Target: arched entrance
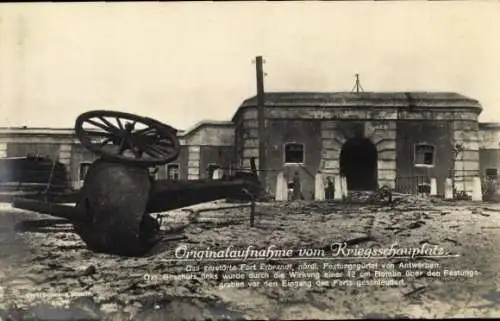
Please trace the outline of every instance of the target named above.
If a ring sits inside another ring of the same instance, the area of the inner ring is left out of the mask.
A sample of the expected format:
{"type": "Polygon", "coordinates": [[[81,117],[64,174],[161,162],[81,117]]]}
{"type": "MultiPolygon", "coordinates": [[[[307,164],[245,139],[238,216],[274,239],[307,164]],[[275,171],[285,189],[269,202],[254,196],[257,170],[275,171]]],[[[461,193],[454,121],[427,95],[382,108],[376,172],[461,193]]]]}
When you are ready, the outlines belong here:
{"type": "Polygon", "coordinates": [[[340,155],[340,174],[346,176],[348,190],[375,190],[377,187],[377,151],[375,146],[369,139],[362,137],[356,137],[346,141],[342,147],[340,155]]]}

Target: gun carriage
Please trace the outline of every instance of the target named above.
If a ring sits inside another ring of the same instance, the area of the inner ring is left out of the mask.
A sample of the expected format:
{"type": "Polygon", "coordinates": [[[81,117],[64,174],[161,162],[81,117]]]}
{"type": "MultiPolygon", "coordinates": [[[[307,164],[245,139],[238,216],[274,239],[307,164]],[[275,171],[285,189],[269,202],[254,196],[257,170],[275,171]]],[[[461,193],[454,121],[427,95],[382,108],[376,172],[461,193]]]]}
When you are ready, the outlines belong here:
{"type": "Polygon", "coordinates": [[[252,200],[261,189],[253,161],[251,171],[240,171],[231,176],[225,176],[219,180],[157,180],[151,173],[154,168],[173,161],[179,156],[180,146],[175,129],[151,118],[116,111],[96,110],[81,114],[76,120],[75,131],[79,140],[85,147],[99,156],[90,166],[84,179],[83,185],[77,197],[75,206],[26,198],[15,198],[12,202],[13,207],[37,212],[67,219],[73,224],[75,231],[92,251],[128,256],[141,256],[150,251],[161,239],[160,223],[150,215],[214,200],[228,198],[252,200]]]}

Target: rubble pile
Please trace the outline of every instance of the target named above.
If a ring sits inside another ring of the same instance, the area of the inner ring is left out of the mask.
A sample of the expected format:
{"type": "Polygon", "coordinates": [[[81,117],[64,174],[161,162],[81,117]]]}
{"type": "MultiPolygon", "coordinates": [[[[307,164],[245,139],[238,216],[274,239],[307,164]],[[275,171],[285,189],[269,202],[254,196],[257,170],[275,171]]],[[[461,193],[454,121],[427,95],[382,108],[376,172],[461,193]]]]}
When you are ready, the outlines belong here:
{"type": "Polygon", "coordinates": [[[435,197],[420,195],[411,195],[405,194],[393,193],[393,201],[392,203],[393,207],[417,207],[421,209],[428,209],[432,210],[435,205],[444,204],[448,204],[440,198],[435,197]]]}

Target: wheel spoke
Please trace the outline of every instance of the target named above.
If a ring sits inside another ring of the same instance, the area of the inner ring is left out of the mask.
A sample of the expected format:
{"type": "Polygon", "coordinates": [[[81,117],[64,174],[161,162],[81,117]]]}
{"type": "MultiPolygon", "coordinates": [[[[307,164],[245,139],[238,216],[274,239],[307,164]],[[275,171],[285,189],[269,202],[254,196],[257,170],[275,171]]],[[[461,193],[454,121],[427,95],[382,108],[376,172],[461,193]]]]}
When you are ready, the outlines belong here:
{"type": "Polygon", "coordinates": [[[156,149],[160,150],[164,153],[167,154],[171,152],[171,148],[166,147],[168,146],[164,146],[157,144],[155,146],[156,149]]]}
{"type": "Polygon", "coordinates": [[[115,131],[120,129],[114,125],[107,120],[102,116],[101,116],[99,117],[98,118],[111,129],[115,131]]]}
{"type": "Polygon", "coordinates": [[[89,136],[96,136],[101,137],[112,138],[113,136],[114,135],[108,132],[92,131],[87,130],[87,131],[84,132],[89,136]]]}
{"type": "Polygon", "coordinates": [[[166,153],[160,149],[159,149],[153,145],[148,145],[145,149],[146,152],[151,151],[155,152],[156,154],[157,152],[157,156],[161,156],[166,153]]]}
{"type": "Polygon", "coordinates": [[[148,128],[138,130],[134,132],[134,135],[142,135],[147,136],[149,131],[150,133],[151,131],[155,132],[156,130],[156,128],[152,127],[146,127],[148,128]]]}
{"type": "Polygon", "coordinates": [[[124,131],[124,127],[122,123],[121,122],[119,117],[115,117],[115,118],[120,129],[120,130],[124,131]]]}
{"type": "Polygon", "coordinates": [[[153,139],[157,140],[162,137],[157,133],[155,132],[148,132],[150,133],[142,134],[139,136],[150,138],[148,139],[153,139]]]}
{"type": "Polygon", "coordinates": [[[173,144],[169,144],[163,143],[163,144],[159,141],[157,137],[143,136],[134,137],[135,144],[139,145],[144,151],[152,156],[156,156],[158,155],[153,155],[149,152],[157,153],[160,156],[168,155],[172,153],[173,144]]]}
{"type": "Polygon", "coordinates": [[[145,137],[143,136],[136,137],[135,135],[132,139],[133,139],[134,145],[138,146],[140,149],[154,157],[160,156],[164,154],[164,151],[155,147],[154,144],[155,142],[150,139],[145,139],[145,137]],[[157,155],[153,155],[149,152],[153,152],[158,154],[157,155]]]}
{"type": "Polygon", "coordinates": [[[140,144],[141,146],[146,145],[154,144],[156,140],[155,137],[139,135],[139,136],[134,135],[134,140],[135,138],[136,143],[140,144]]]}
{"type": "Polygon", "coordinates": [[[87,122],[108,132],[112,131],[112,128],[110,128],[105,125],[89,119],[85,121],[87,121],[87,122]]]}
{"type": "Polygon", "coordinates": [[[156,157],[160,156],[162,155],[157,155],[159,154],[153,152],[150,150],[144,150],[145,153],[155,158],[158,158],[156,157]]]}
{"type": "Polygon", "coordinates": [[[159,146],[161,146],[165,147],[170,148],[174,147],[174,145],[172,141],[168,140],[160,140],[155,143],[159,146]]]}
{"type": "Polygon", "coordinates": [[[173,146],[173,141],[171,139],[165,138],[161,138],[157,141],[160,143],[166,145],[173,146]]]}

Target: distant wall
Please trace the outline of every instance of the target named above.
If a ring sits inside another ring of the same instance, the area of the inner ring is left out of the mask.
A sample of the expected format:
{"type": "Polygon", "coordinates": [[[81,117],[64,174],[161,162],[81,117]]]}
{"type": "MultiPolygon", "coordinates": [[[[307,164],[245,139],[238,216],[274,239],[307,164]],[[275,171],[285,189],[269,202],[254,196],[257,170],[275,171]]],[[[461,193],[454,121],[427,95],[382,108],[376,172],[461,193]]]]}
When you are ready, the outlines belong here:
{"type": "Polygon", "coordinates": [[[480,124],[479,125],[479,148],[482,149],[495,150],[500,149],[500,124],[486,123],[480,124]]]}
{"type": "Polygon", "coordinates": [[[200,179],[207,178],[207,166],[212,163],[217,164],[227,168],[231,166],[232,161],[234,157],[234,151],[233,149],[235,137],[235,130],[232,123],[217,123],[213,124],[209,123],[205,123],[200,125],[182,136],[180,139],[182,145],[186,146],[187,154],[186,158],[182,160],[182,167],[187,167],[187,175],[186,179],[200,179]]]}
{"type": "Polygon", "coordinates": [[[486,182],[486,170],[496,170],[498,176],[496,180],[497,184],[497,193],[500,193],[500,184],[498,184],[500,176],[500,124],[486,123],[488,124],[479,124],[479,135],[480,139],[479,154],[480,175],[482,176],[484,185],[486,182]]]}
{"type": "Polygon", "coordinates": [[[234,126],[231,124],[214,124],[206,123],[208,124],[203,124],[196,128],[191,131],[180,138],[182,144],[192,146],[232,146],[234,142],[234,126]]]}
{"type": "Polygon", "coordinates": [[[46,157],[51,159],[55,159],[58,157],[59,149],[61,144],[55,143],[39,143],[35,142],[31,143],[24,143],[8,142],[6,152],[6,157],[24,157],[30,155],[42,157],[46,157]]]}

